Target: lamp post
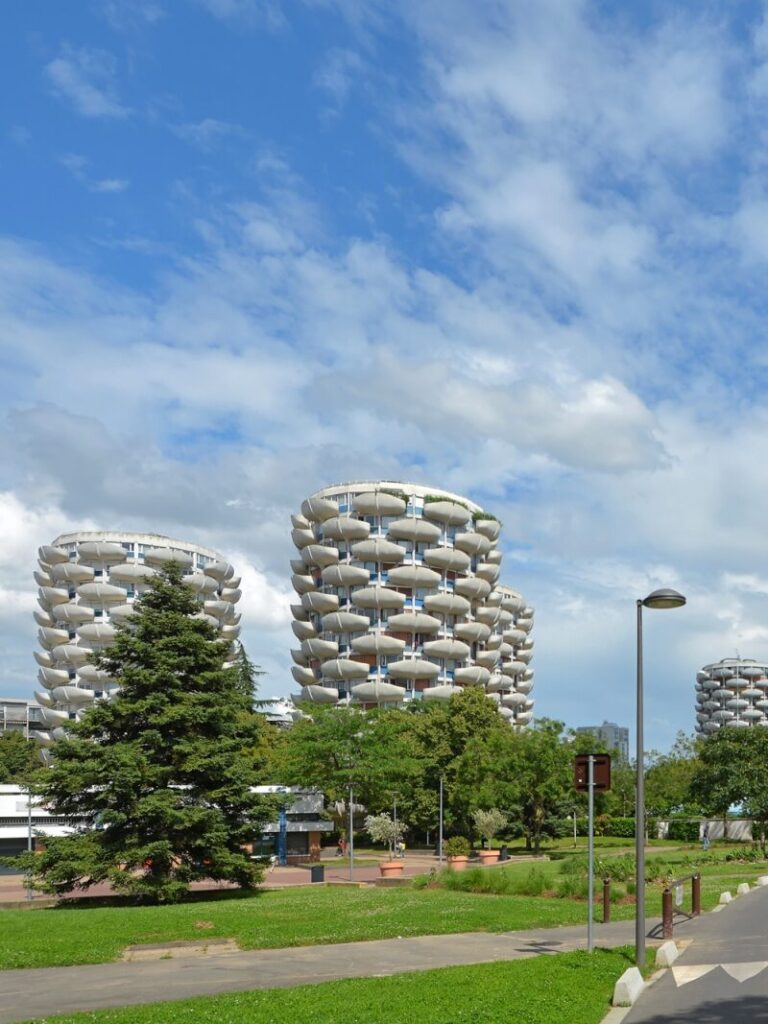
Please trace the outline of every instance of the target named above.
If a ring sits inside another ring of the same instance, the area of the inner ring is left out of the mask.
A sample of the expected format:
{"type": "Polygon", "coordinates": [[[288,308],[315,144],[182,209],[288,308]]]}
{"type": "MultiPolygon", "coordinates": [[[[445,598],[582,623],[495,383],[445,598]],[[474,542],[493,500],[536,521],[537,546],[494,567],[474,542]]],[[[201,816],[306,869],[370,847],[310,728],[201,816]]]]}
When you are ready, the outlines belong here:
{"type": "Polygon", "coordinates": [[[644,759],[643,666],[642,619],[642,607],[654,609],[668,609],[680,607],[686,604],[686,597],[671,589],[661,589],[653,592],[644,599],[637,599],[637,665],[636,688],[636,796],[635,819],[636,888],[635,938],[636,952],[636,966],[644,968],[646,959],[645,938],[645,894],[644,890],[645,860],[644,840],[645,832],[644,759]]]}
{"type": "Polygon", "coordinates": [[[444,804],[444,777],[441,773],[440,777],[439,796],[439,831],[438,848],[439,862],[442,868],[443,860],[443,826],[444,804]]]}

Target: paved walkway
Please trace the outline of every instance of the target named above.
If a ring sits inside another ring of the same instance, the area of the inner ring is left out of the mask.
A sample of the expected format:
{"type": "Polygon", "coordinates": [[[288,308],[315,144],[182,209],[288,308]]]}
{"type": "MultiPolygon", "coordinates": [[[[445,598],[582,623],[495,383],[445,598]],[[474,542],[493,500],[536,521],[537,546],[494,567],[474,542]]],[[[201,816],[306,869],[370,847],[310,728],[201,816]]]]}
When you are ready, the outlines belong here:
{"type": "Polygon", "coordinates": [[[768,887],[753,890],[723,908],[722,912],[706,914],[686,929],[685,936],[694,940],[669,971],[643,994],[636,1005],[624,1019],[624,1024],[757,1024],[768,1022],[768,887]]]}
{"type": "MultiPolygon", "coordinates": [[[[517,959],[584,948],[586,944],[586,925],[503,933],[468,933],[267,950],[216,952],[214,947],[206,955],[71,967],[0,971],[0,1024],[4,1024],[65,1013],[188,998],[192,996],[258,989],[284,988],[354,977],[379,977],[406,972],[517,959]]],[[[595,926],[595,944],[606,947],[633,943],[633,921],[595,926]]]]}

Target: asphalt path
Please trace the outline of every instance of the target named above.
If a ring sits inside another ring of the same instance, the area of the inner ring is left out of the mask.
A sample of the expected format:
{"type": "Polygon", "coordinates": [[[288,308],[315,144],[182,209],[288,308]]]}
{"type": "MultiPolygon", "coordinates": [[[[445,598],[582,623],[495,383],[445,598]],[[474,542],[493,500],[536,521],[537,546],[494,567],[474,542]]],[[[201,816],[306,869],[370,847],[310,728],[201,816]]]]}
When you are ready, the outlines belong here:
{"type": "Polygon", "coordinates": [[[742,896],[719,912],[703,915],[687,932],[694,940],[668,971],[646,990],[624,1020],[624,1024],[757,1024],[768,1024],[768,887],[762,887],[742,896]]]}

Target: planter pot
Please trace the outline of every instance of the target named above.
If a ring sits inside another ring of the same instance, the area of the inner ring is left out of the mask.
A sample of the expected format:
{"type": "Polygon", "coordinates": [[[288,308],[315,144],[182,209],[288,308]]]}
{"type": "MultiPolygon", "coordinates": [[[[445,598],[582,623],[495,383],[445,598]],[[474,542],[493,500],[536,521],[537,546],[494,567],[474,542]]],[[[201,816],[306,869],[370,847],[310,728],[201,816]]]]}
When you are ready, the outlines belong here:
{"type": "Polygon", "coordinates": [[[482,849],[478,851],[478,855],[481,865],[491,864],[498,862],[500,855],[500,850],[496,849],[482,849]]]}
{"type": "Polygon", "coordinates": [[[468,856],[460,855],[462,856],[451,856],[447,857],[448,867],[455,871],[462,871],[466,869],[469,860],[468,856]]]}
{"type": "Polygon", "coordinates": [[[386,861],[382,862],[379,862],[379,869],[382,877],[397,877],[402,875],[404,866],[403,861],[386,861]]]}

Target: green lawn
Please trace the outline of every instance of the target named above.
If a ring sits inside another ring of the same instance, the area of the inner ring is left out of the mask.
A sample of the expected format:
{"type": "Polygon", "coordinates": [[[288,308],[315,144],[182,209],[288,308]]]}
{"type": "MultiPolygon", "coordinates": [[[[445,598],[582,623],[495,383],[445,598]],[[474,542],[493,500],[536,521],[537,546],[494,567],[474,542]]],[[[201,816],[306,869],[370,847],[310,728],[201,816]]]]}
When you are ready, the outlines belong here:
{"type": "Polygon", "coordinates": [[[592,956],[582,952],[539,957],[521,961],[419,972],[378,979],[357,979],[289,989],[237,993],[120,1009],[45,1018],[57,1024],[180,1024],[204,1020],[208,1024],[275,1024],[293,1020],[324,1024],[383,1024],[412,1020],[424,1024],[495,1024],[512,1019],[529,1024],[598,1024],[608,1010],[614,982],[630,963],[629,951],[596,951],[592,956]]]}
{"type": "Polygon", "coordinates": [[[317,887],[265,892],[248,898],[210,900],[163,907],[88,907],[1,911],[0,916],[0,967],[5,969],[105,962],[119,958],[125,945],[219,937],[234,937],[242,948],[267,948],[467,931],[498,931],[583,922],[585,906],[574,901],[534,898],[500,897],[434,890],[317,887]]]}

